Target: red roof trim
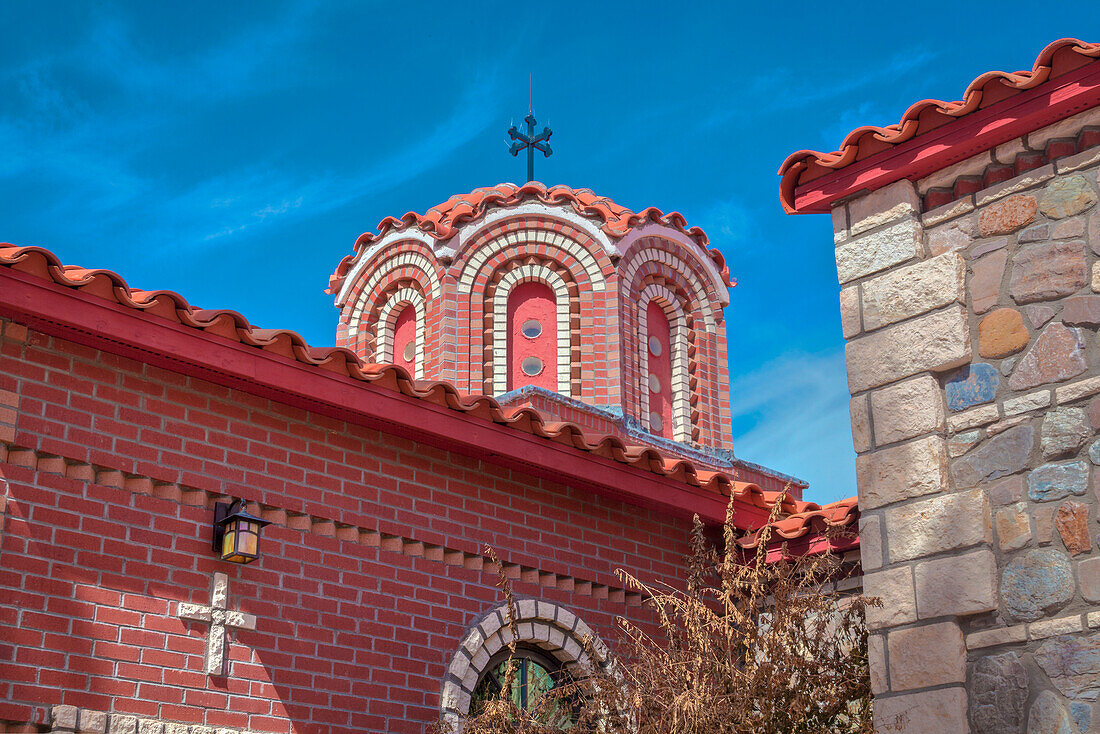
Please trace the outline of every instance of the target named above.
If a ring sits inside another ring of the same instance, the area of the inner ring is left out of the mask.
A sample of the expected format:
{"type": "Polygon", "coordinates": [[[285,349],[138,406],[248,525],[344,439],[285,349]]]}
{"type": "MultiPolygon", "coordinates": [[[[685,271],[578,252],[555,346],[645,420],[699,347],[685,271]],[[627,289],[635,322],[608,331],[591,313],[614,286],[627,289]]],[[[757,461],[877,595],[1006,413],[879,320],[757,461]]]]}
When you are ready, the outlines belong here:
{"type": "Polygon", "coordinates": [[[508,183],[477,189],[470,193],[456,195],[423,213],[409,212],[400,218],[386,217],[377,226],[377,233],[368,232],[359,236],[354,247],[354,253],[343,258],[329,281],[328,293],[338,293],[344,279],[360,255],[373,242],[392,232],[414,228],[438,240],[451,239],[464,224],[480,219],[493,207],[514,207],[532,198],[550,206],[570,206],[579,215],[603,220],[600,228],[609,236],[618,239],[629,233],[633,228],[654,222],[673,228],[695,241],[715,264],[727,284],[732,285],[725,259],[718,250],[709,247],[709,239],[701,227],[688,227],[684,216],[674,211],[666,214],[656,207],[649,207],[639,212],[635,212],[587,189],[575,189],[562,185],[548,187],[538,182],[529,182],[521,186],[508,183]]]}
{"type": "Polygon", "coordinates": [[[709,522],[724,522],[728,495],[736,495],[736,527],[750,531],[765,524],[777,501],[785,515],[819,509],[815,503],[799,502],[719,472],[700,469],[689,461],[665,456],[652,448],[626,445],[611,435],[589,437],[574,423],[550,422],[530,408],[505,410],[489,396],[464,396],[448,383],[415,381],[398,366],[362,363],[349,349],[311,347],[294,331],[257,329],[235,311],[197,309],[175,292],[132,290],[117,273],[62,265],[53,253],[38,247],[18,247],[0,243],[0,314],[48,334],[333,417],[374,428],[650,508],[689,518],[695,512],[709,522]]]}
{"type": "Polygon", "coordinates": [[[947,166],[1100,104],[1100,43],[1087,43],[1074,39],[1062,39],[1049,44],[1038,56],[1032,70],[1012,73],[992,71],[979,76],[968,87],[961,101],[922,100],[909,108],[897,124],[884,127],[860,127],[847,135],[840,149],[832,153],[800,151],[790,155],[780,168],[780,200],[787,213],[827,213],[834,202],[863,190],[871,191],[903,178],[917,180],[947,166]]]}

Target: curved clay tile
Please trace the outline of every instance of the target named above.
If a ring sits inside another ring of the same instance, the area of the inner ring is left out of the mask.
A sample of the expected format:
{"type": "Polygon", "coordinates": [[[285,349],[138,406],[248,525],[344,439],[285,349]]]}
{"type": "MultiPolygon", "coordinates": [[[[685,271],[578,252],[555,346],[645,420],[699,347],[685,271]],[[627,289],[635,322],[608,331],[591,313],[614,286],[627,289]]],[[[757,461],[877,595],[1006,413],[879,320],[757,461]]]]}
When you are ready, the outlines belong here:
{"type": "MultiPolygon", "coordinates": [[[[665,456],[650,446],[626,445],[618,437],[607,434],[588,436],[580,426],[570,422],[551,422],[533,408],[525,407],[503,410],[495,399],[482,395],[465,396],[449,383],[416,381],[402,366],[364,362],[348,349],[337,347],[312,347],[295,331],[257,328],[237,311],[195,308],[182,296],[171,291],[132,290],[116,272],[62,265],[54,253],[39,247],[20,247],[0,242],[0,264],[38,278],[87,293],[143,312],[147,316],[168,320],[259,349],[279,354],[311,367],[326,370],[468,415],[472,419],[489,421],[666,477],[769,509],[779,500],[783,512],[818,506],[808,503],[796,503],[783,493],[765,492],[755,483],[735,481],[725,473],[699,468],[687,459],[665,456]]],[[[854,499],[824,507],[820,512],[832,509],[827,522],[846,525],[857,512],[854,499]]],[[[625,211],[593,196],[585,206],[603,206],[610,212],[625,211]]],[[[784,526],[784,532],[798,532],[802,526],[792,522],[784,526]]],[[[566,195],[559,189],[552,196],[566,195]]],[[[801,522],[802,515],[792,518],[801,522]]],[[[509,194],[496,192],[502,198],[509,194]]]]}
{"type": "Polygon", "coordinates": [[[801,150],[791,154],[779,167],[781,201],[788,212],[794,212],[794,191],[797,186],[907,141],[944,124],[1001,101],[1100,58],[1100,43],[1088,43],[1072,37],[1052,42],[1039,53],[1030,71],[1005,72],[989,71],[977,77],[967,86],[962,99],[951,102],[933,99],[921,100],[908,108],[898,123],[883,127],[869,126],[858,127],[847,134],[838,149],[832,152],[801,150]]]}
{"type": "Polygon", "coordinates": [[[354,253],[343,258],[330,278],[328,292],[334,294],[339,290],[347,274],[360,255],[370,244],[391,232],[415,228],[439,240],[451,239],[464,224],[480,218],[492,207],[515,207],[528,200],[535,199],[546,205],[569,206],[579,215],[597,218],[602,221],[601,228],[609,237],[620,238],[636,227],[653,221],[676,229],[696,242],[716,265],[726,281],[730,283],[728,269],[723,256],[715,249],[709,247],[709,239],[700,227],[687,227],[686,219],[678,212],[664,213],[654,206],[637,213],[587,189],[575,189],[562,185],[547,187],[539,182],[529,182],[521,186],[507,183],[477,189],[467,194],[458,194],[421,214],[408,212],[400,218],[386,217],[379,222],[376,232],[363,233],[355,242],[354,253]]]}

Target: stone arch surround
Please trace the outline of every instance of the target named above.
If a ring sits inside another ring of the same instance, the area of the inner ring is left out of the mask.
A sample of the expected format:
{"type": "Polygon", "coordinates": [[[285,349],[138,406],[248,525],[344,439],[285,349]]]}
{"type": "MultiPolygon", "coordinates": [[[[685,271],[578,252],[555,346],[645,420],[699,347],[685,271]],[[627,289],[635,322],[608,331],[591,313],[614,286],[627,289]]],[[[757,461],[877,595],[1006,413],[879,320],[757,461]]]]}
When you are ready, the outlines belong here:
{"type": "Polygon", "coordinates": [[[568,671],[580,672],[594,662],[601,667],[608,667],[612,662],[608,648],[585,622],[566,608],[550,602],[532,599],[520,599],[515,604],[515,636],[508,623],[508,604],[501,605],[484,616],[473,625],[452,658],[443,683],[440,703],[441,715],[450,722],[457,723],[468,713],[475,687],[493,655],[508,645],[512,640],[536,647],[560,663],[568,671]],[[598,659],[593,661],[585,650],[587,640],[598,659]]]}

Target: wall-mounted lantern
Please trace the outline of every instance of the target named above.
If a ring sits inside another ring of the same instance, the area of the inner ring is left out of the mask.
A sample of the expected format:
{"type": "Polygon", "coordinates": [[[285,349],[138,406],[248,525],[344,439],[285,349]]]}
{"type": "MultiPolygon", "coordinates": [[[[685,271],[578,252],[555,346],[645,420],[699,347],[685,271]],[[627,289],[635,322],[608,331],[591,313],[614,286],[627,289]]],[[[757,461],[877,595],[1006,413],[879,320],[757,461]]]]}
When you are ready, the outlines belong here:
{"type": "Polygon", "coordinates": [[[215,508],[212,549],[219,554],[222,560],[240,564],[247,564],[259,558],[259,542],[261,528],[272,523],[247,512],[243,500],[237,500],[231,503],[216,503],[215,508]]]}

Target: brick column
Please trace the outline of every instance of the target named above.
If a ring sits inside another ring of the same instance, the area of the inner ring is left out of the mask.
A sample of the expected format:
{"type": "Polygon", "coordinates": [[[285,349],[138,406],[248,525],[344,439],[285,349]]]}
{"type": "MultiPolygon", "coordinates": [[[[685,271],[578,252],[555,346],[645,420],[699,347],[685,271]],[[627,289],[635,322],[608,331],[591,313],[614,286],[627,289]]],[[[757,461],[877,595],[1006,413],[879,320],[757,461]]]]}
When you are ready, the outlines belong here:
{"type": "Polygon", "coordinates": [[[911,182],[902,181],[836,207],[833,216],[843,329],[845,338],[853,436],[856,452],[865,592],[883,599],[883,608],[869,612],[871,666],[877,731],[899,732],[967,732],[967,654],[959,618],[996,609],[996,564],[991,549],[992,536],[989,501],[982,489],[956,490],[949,472],[946,411],[939,376],[971,361],[971,334],[965,306],[965,262],[956,251],[933,256],[925,249],[919,197],[911,182]]]}

